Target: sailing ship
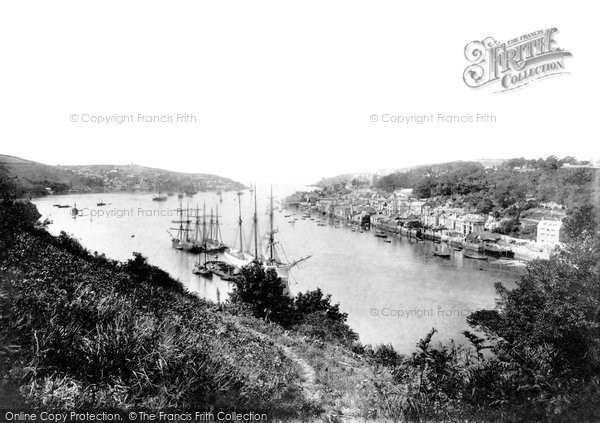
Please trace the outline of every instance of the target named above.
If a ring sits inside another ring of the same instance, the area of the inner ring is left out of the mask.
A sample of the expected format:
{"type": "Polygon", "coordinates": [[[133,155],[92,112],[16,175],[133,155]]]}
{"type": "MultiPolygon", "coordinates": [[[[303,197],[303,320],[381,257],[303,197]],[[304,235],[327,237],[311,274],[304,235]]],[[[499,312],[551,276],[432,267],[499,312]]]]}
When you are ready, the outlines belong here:
{"type": "Polygon", "coordinates": [[[254,254],[243,250],[243,245],[241,209],[241,192],[237,193],[240,202],[239,209],[239,221],[238,219],[240,249],[232,249],[224,254],[236,267],[242,267],[252,262],[261,263],[266,270],[275,270],[278,276],[285,285],[287,290],[287,285],[291,269],[310,258],[310,255],[296,260],[288,261],[282,246],[279,242],[275,240],[275,235],[278,231],[274,226],[274,210],[272,190],[271,191],[269,213],[269,230],[266,235],[268,241],[264,253],[260,251],[259,246],[256,187],[251,191],[254,195],[253,236],[254,250],[254,254]]]}
{"type": "Polygon", "coordinates": [[[274,269],[277,273],[278,277],[287,284],[289,277],[289,273],[292,268],[307,260],[311,257],[310,255],[293,261],[283,261],[280,256],[280,250],[285,258],[285,252],[279,242],[275,241],[275,235],[277,231],[274,227],[274,218],[273,195],[272,188],[271,186],[270,205],[270,211],[269,215],[270,221],[270,229],[268,233],[268,239],[266,259],[265,258],[264,265],[265,269],[274,269]]]}
{"type": "Polygon", "coordinates": [[[177,232],[174,236],[170,231],[172,247],[179,250],[190,250],[193,246],[189,236],[191,222],[189,218],[189,207],[187,210],[187,214],[186,219],[184,219],[182,206],[180,203],[180,206],[177,210],[179,214],[179,219],[171,222],[179,224],[178,228],[172,228],[170,229],[177,232]]]}
{"type": "Polygon", "coordinates": [[[216,213],[214,216],[212,208],[211,211],[208,231],[206,228],[206,216],[204,212],[203,224],[202,239],[199,250],[207,253],[218,253],[226,251],[229,247],[223,243],[220,227],[219,219],[218,206],[216,206],[216,213]]]}
{"type": "MultiPolygon", "coordinates": [[[[241,210],[241,198],[244,192],[238,191],[237,195],[238,197],[238,206],[239,216],[238,221],[239,243],[239,248],[231,248],[225,252],[225,257],[232,263],[237,267],[241,267],[246,265],[252,262],[255,258],[257,256],[258,250],[257,246],[256,247],[254,256],[244,250],[243,235],[243,224],[241,210]]],[[[257,230],[256,226],[257,220],[256,211],[255,209],[254,220],[255,226],[254,231],[256,236],[257,230]]],[[[256,239],[256,244],[257,244],[257,237],[256,239]]]]}

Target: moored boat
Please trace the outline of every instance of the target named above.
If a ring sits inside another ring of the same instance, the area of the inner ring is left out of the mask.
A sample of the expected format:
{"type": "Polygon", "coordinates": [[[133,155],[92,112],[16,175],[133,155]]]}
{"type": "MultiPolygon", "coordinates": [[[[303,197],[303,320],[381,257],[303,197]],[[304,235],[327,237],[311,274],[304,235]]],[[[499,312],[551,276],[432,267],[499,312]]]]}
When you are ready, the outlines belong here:
{"type": "Polygon", "coordinates": [[[476,254],[463,250],[463,257],[471,259],[482,260],[487,260],[488,258],[488,257],[478,254],[476,254]]]}
{"type": "Polygon", "coordinates": [[[436,246],[436,247],[433,251],[433,255],[436,256],[444,258],[450,258],[451,256],[451,254],[449,250],[448,249],[441,246],[436,246]]]}

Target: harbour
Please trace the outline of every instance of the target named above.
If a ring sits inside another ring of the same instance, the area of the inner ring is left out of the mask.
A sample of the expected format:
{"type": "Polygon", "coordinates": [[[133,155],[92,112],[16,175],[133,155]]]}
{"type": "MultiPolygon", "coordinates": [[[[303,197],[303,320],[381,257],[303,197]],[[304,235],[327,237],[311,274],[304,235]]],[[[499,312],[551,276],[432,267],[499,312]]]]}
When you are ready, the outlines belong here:
{"type": "Polygon", "coordinates": [[[494,282],[502,282],[511,288],[522,269],[505,260],[474,260],[464,256],[463,252],[450,248],[442,256],[434,254],[439,243],[400,233],[375,236],[379,229],[350,224],[314,211],[299,210],[295,204],[286,209],[282,199],[294,191],[295,187],[275,187],[272,201],[269,186],[258,187],[255,201],[250,191],[202,192],[181,198],[169,196],[163,201],[155,202],[151,193],[103,193],[101,201],[97,194],[73,194],[38,198],[34,200],[43,218],[54,222],[47,227],[53,235],[64,231],[78,240],[89,250],[122,261],[130,260],[133,252],[140,252],[154,265],[158,266],[183,283],[188,290],[212,301],[226,301],[232,286],[221,263],[235,264],[227,256],[242,243],[248,252],[255,248],[265,251],[275,244],[283,247],[282,253],[288,263],[310,256],[289,272],[288,285],[291,294],[319,288],[333,299],[348,316],[348,323],[359,334],[361,342],[368,344],[390,343],[401,352],[409,352],[431,327],[436,327],[441,335],[435,340],[462,339],[461,331],[467,328],[466,316],[477,309],[493,307],[495,298],[494,282]],[[171,238],[184,223],[189,224],[192,232],[197,219],[204,223],[205,209],[218,209],[219,229],[223,242],[231,248],[229,252],[193,253],[172,247],[171,238]],[[214,268],[211,276],[193,273],[199,262],[214,268]],[[56,203],[77,206],[77,214],[55,207],[56,203]],[[181,218],[188,209],[193,211],[192,216],[181,218]],[[252,228],[255,217],[258,229],[255,233],[252,228]],[[242,221],[242,239],[240,243],[240,216],[242,221]],[[269,226],[273,210],[273,227],[269,226]]]}

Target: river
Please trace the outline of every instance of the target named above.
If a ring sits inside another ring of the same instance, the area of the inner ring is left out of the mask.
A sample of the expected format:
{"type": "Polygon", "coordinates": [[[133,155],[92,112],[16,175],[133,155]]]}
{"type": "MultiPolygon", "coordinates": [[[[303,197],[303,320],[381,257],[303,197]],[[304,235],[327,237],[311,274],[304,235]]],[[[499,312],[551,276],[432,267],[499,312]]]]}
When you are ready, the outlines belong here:
{"type": "MultiPolygon", "coordinates": [[[[368,232],[352,231],[349,227],[317,226],[316,221],[298,219],[295,224],[289,224],[291,210],[275,212],[276,235],[290,260],[313,255],[292,272],[289,289],[294,293],[320,288],[332,298],[348,316],[348,324],[359,334],[361,342],[368,344],[390,343],[401,352],[411,352],[418,341],[433,327],[439,330],[433,340],[445,342],[450,339],[465,340],[459,332],[468,328],[465,315],[477,309],[494,307],[496,294],[493,283],[500,282],[512,288],[520,272],[508,262],[496,260],[483,261],[464,259],[460,252],[453,252],[450,259],[432,256],[434,244],[430,242],[419,243],[400,236],[394,236],[390,244],[368,232]]],[[[150,193],[75,194],[38,198],[33,200],[41,214],[54,222],[47,229],[54,234],[64,231],[78,240],[88,249],[118,260],[128,260],[134,252],[141,252],[153,264],[162,268],[178,279],[190,290],[207,299],[225,300],[232,285],[215,276],[211,281],[191,273],[197,256],[173,249],[167,230],[176,226],[177,210],[181,201],[184,208],[207,207],[207,213],[218,210],[223,240],[230,245],[237,241],[238,202],[236,192],[224,192],[220,203],[217,193],[207,192],[180,200],[174,195],[164,202],[154,202],[150,193]],[[79,216],[72,218],[70,209],[53,207],[54,203],[77,205],[79,216]],[[100,207],[96,205],[100,200],[108,204],[100,207]]],[[[259,187],[258,198],[259,227],[262,234],[268,228],[268,189],[259,187]]],[[[245,191],[242,201],[245,240],[249,240],[253,209],[250,192],[245,191]]],[[[275,198],[281,198],[290,193],[292,188],[275,188],[275,198]]]]}

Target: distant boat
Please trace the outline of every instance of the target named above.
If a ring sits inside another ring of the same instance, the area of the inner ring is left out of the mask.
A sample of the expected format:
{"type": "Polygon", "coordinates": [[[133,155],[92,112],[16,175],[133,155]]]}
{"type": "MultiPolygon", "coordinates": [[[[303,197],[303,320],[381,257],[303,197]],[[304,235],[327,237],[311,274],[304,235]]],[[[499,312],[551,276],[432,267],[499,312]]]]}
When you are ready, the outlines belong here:
{"type": "Polygon", "coordinates": [[[392,241],[391,239],[387,238],[386,239],[385,237],[384,242],[389,243],[393,242],[392,241]]]}
{"type": "Polygon", "coordinates": [[[97,204],[97,206],[104,206],[107,204],[105,203],[104,203],[101,199],[97,204]]]}
{"type": "Polygon", "coordinates": [[[160,193],[160,190],[158,194],[153,196],[152,201],[162,202],[167,200],[168,197],[165,195],[160,193]]]}
{"type": "Polygon", "coordinates": [[[485,256],[469,253],[463,251],[463,257],[471,259],[482,260],[486,260],[489,259],[485,256]]]}
{"type": "Polygon", "coordinates": [[[375,237],[386,238],[387,238],[387,234],[383,231],[379,230],[376,230],[374,234],[375,237]]]}
{"type": "Polygon", "coordinates": [[[72,206],[68,205],[57,205],[58,208],[69,208],[72,206]]]}

